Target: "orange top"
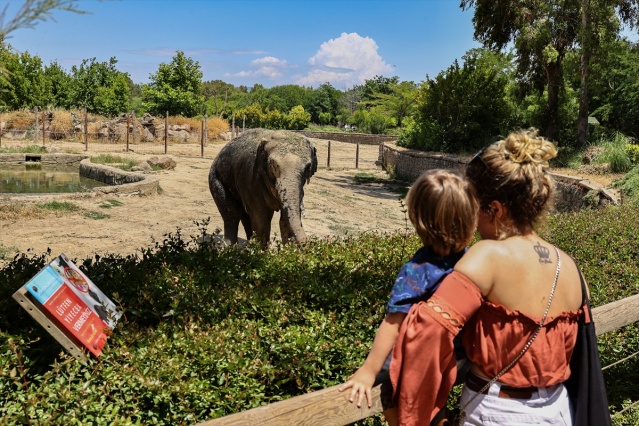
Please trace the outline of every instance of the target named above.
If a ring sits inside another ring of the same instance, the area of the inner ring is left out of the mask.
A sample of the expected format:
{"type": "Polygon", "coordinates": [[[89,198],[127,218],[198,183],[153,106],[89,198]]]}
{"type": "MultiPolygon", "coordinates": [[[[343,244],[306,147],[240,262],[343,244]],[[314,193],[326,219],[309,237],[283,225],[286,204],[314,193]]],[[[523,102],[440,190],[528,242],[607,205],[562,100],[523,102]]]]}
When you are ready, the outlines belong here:
{"type": "MultiPolygon", "coordinates": [[[[542,318],[530,317],[518,311],[510,311],[503,306],[485,300],[475,315],[469,320],[464,329],[462,340],[468,359],[482,370],[487,379],[495,377],[504,367],[517,357],[536,330],[542,318]]],[[[519,360],[505,373],[498,380],[505,384],[516,387],[541,387],[554,385],[566,381],[570,375],[570,361],[577,337],[577,325],[581,311],[575,312],[565,312],[555,317],[547,317],[545,323],[533,343],[519,360]]]]}
{"type": "MultiPolygon", "coordinates": [[[[454,352],[453,339],[466,324],[467,331],[462,339],[469,358],[492,378],[517,356],[536,329],[539,319],[527,317],[519,312],[509,312],[505,308],[485,301],[476,285],[460,272],[454,271],[445,278],[430,300],[414,304],[403,323],[392,356],[390,372],[395,404],[398,409],[400,425],[419,425],[428,424],[445,404],[449,393],[454,384],[457,372],[454,352]]],[[[551,385],[566,380],[570,374],[569,362],[577,335],[577,324],[580,312],[563,313],[556,317],[546,319],[546,323],[527,352],[509,372],[503,375],[500,381],[518,387],[551,385]]]]}

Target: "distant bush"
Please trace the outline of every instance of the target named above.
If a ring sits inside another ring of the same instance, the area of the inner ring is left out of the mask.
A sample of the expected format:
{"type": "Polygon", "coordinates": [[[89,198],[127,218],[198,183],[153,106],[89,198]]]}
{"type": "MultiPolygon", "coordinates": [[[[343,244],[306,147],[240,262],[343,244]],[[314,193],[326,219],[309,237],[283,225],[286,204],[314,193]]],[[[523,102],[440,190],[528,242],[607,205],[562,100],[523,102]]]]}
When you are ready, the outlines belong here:
{"type": "Polygon", "coordinates": [[[602,140],[598,145],[604,149],[597,157],[595,161],[599,164],[609,163],[610,170],[614,173],[626,173],[632,166],[632,162],[627,149],[630,139],[626,136],[617,132],[612,139],[602,140]]]}

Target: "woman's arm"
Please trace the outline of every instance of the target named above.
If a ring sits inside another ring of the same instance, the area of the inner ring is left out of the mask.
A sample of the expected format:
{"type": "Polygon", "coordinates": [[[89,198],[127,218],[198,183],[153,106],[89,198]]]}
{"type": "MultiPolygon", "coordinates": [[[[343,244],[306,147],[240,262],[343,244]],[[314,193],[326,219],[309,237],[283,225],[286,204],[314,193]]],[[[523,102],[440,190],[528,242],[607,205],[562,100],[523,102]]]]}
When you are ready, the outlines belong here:
{"type": "Polygon", "coordinates": [[[398,336],[400,327],[407,314],[398,312],[396,313],[388,313],[380,326],[374,340],[372,348],[364,363],[339,389],[340,392],[350,388],[351,392],[348,400],[353,403],[357,398],[357,406],[361,407],[364,397],[366,397],[369,409],[372,405],[371,390],[377,375],[382,369],[385,362],[392,350],[398,336]]]}

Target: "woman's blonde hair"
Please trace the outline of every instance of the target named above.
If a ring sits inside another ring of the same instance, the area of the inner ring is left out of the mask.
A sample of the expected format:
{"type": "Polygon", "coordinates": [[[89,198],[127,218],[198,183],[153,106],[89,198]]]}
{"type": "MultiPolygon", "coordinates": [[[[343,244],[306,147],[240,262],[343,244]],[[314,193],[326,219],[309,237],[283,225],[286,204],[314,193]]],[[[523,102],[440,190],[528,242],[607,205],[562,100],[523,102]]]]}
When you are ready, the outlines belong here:
{"type": "Polygon", "coordinates": [[[480,208],[490,214],[490,203],[496,199],[508,209],[513,229],[503,229],[505,238],[508,234],[520,234],[530,231],[541,215],[547,212],[552,204],[555,186],[549,172],[549,161],[557,156],[557,148],[553,143],[538,135],[537,129],[514,131],[504,139],[486,147],[475,156],[466,167],[466,177],[474,186],[479,200],[480,208]]]}
{"type": "Polygon", "coordinates": [[[460,251],[470,243],[477,225],[478,203],[471,185],[458,173],[448,170],[435,169],[424,172],[412,185],[407,196],[407,202],[408,215],[418,234],[423,244],[432,248],[437,255],[443,256],[460,251]]]}

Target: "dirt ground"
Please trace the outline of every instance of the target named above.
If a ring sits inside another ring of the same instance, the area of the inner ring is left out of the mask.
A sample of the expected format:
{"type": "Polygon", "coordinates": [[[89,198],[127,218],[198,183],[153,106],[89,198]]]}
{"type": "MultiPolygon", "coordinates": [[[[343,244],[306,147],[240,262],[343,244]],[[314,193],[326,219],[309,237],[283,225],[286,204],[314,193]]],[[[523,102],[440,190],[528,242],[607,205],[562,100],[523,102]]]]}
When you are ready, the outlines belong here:
{"type": "MultiPolygon", "coordinates": [[[[224,226],[208,188],[208,174],[213,158],[224,144],[220,143],[207,147],[207,158],[200,157],[196,146],[191,153],[185,148],[171,156],[177,163],[175,170],[151,172],[158,177],[161,193],[150,196],[79,195],[31,196],[0,196],[0,206],[4,205],[6,210],[0,210],[0,249],[4,250],[5,262],[18,252],[44,253],[50,247],[52,257],[64,253],[72,259],[80,260],[97,255],[112,254],[126,255],[138,253],[141,248],[152,246],[155,241],[162,241],[165,235],[180,230],[185,237],[199,236],[198,223],[210,218],[209,233],[224,226]],[[13,214],[6,207],[52,200],[68,201],[81,208],[73,212],[51,213],[31,215],[13,214]],[[92,211],[108,216],[101,219],[86,217],[92,211]]],[[[378,145],[360,145],[357,168],[355,168],[356,145],[332,141],[329,169],[328,140],[312,139],[318,150],[319,169],[305,188],[303,226],[308,236],[319,237],[354,235],[368,231],[384,232],[411,229],[399,200],[405,185],[391,180],[375,163],[378,158],[378,145]],[[362,183],[354,178],[364,174],[369,179],[362,183]]],[[[279,239],[278,212],[274,216],[271,233],[272,238],[279,239]]],[[[130,156],[142,161],[152,155],[116,153],[120,156],[130,156]]],[[[592,180],[604,185],[610,183],[608,178],[593,176],[592,180]]],[[[576,175],[574,171],[558,170],[562,173],[576,175]]],[[[74,151],[61,145],[63,151],[74,151]]],[[[239,236],[245,238],[242,228],[239,236]]]]}
{"type": "MultiPolygon", "coordinates": [[[[68,201],[80,207],[78,211],[32,215],[0,213],[0,248],[11,251],[4,258],[11,259],[13,253],[31,251],[40,255],[50,248],[52,257],[64,253],[72,259],[82,260],[89,257],[111,253],[123,255],[134,254],[144,247],[149,247],[169,233],[175,233],[178,227],[186,237],[199,236],[198,223],[210,217],[209,232],[223,228],[223,223],[208,188],[208,174],[214,155],[206,159],[195,155],[172,155],[177,164],[176,168],[152,173],[159,178],[160,194],[149,196],[79,195],[19,196],[0,196],[0,205],[18,205],[24,203],[41,203],[49,200],[68,201]],[[87,211],[109,215],[101,219],[93,219],[86,216],[87,211]]],[[[376,163],[379,148],[375,145],[360,145],[358,168],[355,168],[355,145],[333,141],[331,145],[331,168],[327,168],[328,141],[313,139],[318,151],[319,169],[305,187],[303,226],[308,236],[322,237],[352,235],[367,231],[392,231],[405,229],[407,225],[399,198],[404,185],[390,180],[376,163]],[[363,174],[372,181],[358,183],[354,177],[363,174]]],[[[279,212],[274,215],[271,233],[272,238],[279,239],[279,212]]],[[[121,156],[129,156],[143,160],[151,155],[117,153],[121,156]]],[[[240,238],[246,237],[240,226],[240,238]]],[[[219,152],[223,144],[213,147],[219,152]]]]}

